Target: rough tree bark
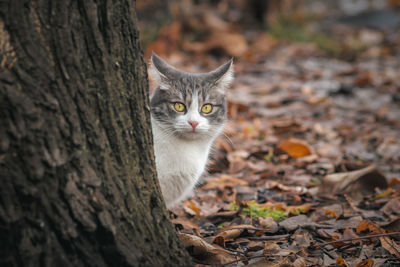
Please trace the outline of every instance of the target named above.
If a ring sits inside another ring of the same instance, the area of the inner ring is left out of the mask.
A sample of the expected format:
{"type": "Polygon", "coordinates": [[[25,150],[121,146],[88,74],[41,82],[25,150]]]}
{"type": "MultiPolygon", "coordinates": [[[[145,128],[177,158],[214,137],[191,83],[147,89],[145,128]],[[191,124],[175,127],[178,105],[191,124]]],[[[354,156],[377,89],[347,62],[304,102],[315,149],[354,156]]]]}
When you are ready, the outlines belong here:
{"type": "Polygon", "coordinates": [[[73,1],[63,0],[9,0],[0,2],[0,215],[0,266],[190,266],[190,260],[168,219],[156,180],[148,104],[148,87],[146,70],[139,44],[136,23],[134,1],[84,0],[73,1]]]}

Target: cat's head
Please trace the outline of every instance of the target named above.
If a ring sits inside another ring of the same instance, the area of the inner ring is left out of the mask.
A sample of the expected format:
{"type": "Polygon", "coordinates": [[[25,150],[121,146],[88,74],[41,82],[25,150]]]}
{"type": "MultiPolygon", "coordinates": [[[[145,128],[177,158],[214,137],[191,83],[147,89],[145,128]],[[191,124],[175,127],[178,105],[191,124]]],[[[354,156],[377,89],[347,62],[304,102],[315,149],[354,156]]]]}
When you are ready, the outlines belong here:
{"type": "Polygon", "coordinates": [[[159,86],[155,90],[150,101],[151,107],[151,113],[154,121],[165,133],[189,140],[208,139],[215,138],[220,132],[226,119],[226,100],[225,91],[233,79],[233,62],[231,60],[218,68],[208,73],[201,73],[197,74],[189,73],[179,70],[171,66],[162,59],[153,53],[151,60],[151,71],[159,86]]]}

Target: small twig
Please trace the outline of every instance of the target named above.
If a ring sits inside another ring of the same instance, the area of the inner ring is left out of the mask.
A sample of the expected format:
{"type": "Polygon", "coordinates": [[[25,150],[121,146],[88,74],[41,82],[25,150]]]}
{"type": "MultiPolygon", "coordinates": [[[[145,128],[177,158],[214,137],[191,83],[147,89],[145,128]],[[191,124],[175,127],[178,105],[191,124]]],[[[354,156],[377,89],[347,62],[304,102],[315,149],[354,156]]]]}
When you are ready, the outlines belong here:
{"type": "Polygon", "coordinates": [[[389,236],[400,235],[400,232],[395,232],[393,233],[389,233],[370,235],[361,237],[344,239],[334,241],[326,242],[322,244],[317,244],[313,246],[315,247],[319,247],[326,246],[326,245],[338,243],[343,242],[355,241],[360,240],[373,238],[378,237],[389,236]]]}
{"type": "Polygon", "coordinates": [[[234,227],[227,229],[223,229],[222,227],[221,232],[227,231],[235,229],[244,230],[249,230],[265,232],[269,229],[261,228],[257,228],[253,227],[255,228],[249,227],[234,227]]]}

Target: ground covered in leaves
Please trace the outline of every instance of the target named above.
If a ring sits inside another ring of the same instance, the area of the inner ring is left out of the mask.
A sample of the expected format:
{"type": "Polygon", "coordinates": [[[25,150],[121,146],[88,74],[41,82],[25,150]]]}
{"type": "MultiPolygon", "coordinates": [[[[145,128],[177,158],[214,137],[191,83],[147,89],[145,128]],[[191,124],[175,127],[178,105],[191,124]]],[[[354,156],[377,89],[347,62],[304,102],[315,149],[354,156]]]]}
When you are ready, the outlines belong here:
{"type": "Polygon", "coordinates": [[[330,32],[340,32],[331,43],[358,43],[357,49],[348,45],[340,51],[328,51],[311,40],[303,43],[277,38],[271,33],[260,31],[247,35],[220,22],[214,22],[203,27],[216,28],[225,38],[221,41],[212,38],[201,43],[189,43],[179,37],[182,33],[182,25],[176,23],[164,28],[159,38],[149,45],[147,53],[152,50],[159,52],[170,63],[188,71],[210,70],[225,60],[212,54],[217,50],[235,57],[236,80],[229,92],[229,117],[224,136],[217,140],[208,170],[192,197],[172,210],[171,217],[186,247],[198,265],[245,266],[400,266],[400,48],[400,31],[385,31],[339,24],[329,27],[330,32]]]}

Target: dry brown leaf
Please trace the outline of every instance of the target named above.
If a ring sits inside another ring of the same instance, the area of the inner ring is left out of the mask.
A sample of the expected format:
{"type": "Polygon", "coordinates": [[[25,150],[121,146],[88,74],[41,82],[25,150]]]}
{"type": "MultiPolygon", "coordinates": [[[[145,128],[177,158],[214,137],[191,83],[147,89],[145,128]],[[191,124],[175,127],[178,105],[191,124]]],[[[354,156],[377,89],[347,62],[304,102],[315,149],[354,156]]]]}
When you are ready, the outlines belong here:
{"type": "Polygon", "coordinates": [[[374,165],[372,165],[365,168],[359,170],[341,173],[330,174],[324,177],[321,181],[318,191],[319,194],[323,194],[328,193],[333,194],[338,193],[343,194],[347,194],[351,198],[356,201],[360,201],[365,195],[371,194],[375,192],[375,188],[385,189],[388,185],[385,177],[378,171],[374,165]]]}
{"type": "Polygon", "coordinates": [[[183,207],[184,211],[188,213],[188,214],[193,216],[201,214],[200,213],[200,211],[195,202],[191,200],[185,200],[184,203],[183,207]]]}
{"type": "Polygon", "coordinates": [[[179,235],[186,249],[192,257],[196,259],[199,263],[206,264],[224,264],[235,260],[235,257],[229,252],[221,248],[216,245],[212,245],[208,243],[203,239],[197,236],[186,234],[180,233],[179,235]]]}
{"type": "Polygon", "coordinates": [[[380,199],[385,197],[395,192],[395,190],[393,190],[393,189],[389,187],[390,188],[388,188],[383,192],[379,194],[378,193],[375,197],[375,199],[380,199]]]}
{"type": "Polygon", "coordinates": [[[300,257],[296,259],[292,264],[292,266],[297,267],[306,267],[307,265],[306,260],[304,258],[300,257]]]}
{"type": "Polygon", "coordinates": [[[239,211],[221,211],[223,212],[219,212],[212,214],[208,215],[205,219],[215,224],[219,224],[222,222],[226,221],[230,221],[237,216],[238,212],[239,211]]]}
{"type": "Polygon", "coordinates": [[[225,242],[228,241],[232,240],[236,238],[246,229],[255,229],[255,227],[251,225],[243,224],[239,225],[234,225],[228,226],[218,231],[217,230],[217,235],[214,240],[213,243],[215,243],[223,247],[225,247],[225,242]]]}
{"type": "Polygon", "coordinates": [[[265,243],[260,241],[249,241],[247,244],[248,250],[246,251],[259,251],[264,249],[265,245],[265,243]]]}
{"type": "Polygon", "coordinates": [[[292,190],[291,188],[280,183],[275,181],[268,181],[266,184],[266,188],[273,189],[277,189],[281,191],[287,192],[291,192],[292,190]]]}
{"type": "Polygon", "coordinates": [[[385,204],[381,209],[381,210],[386,216],[391,217],[389,216],[393,214],[396,215],[400,215],[400,208],[399,210],[400,204],[400,199],[398,198],[394,198],[396,199],[392,199],[385,204]]]}
{"type": "MultiPolygon", "coordinates": [[[[360,237],[350,228],[346,228],[348,229],[344,229],[343,234],[343,239],[349,239],[356,238],[360,237]]],[[[352,243],[359,243],[362,241],[358,240],[354,240],[356,241],[352,241],[352,243]]]]}
{"type": "Polygon", "coordinates": [[[183,230],[189,231],[193,231],[193,229],[199,230],[199,226],[191,221],[186,219],[180,218],[176,218],[171,220],[172,222],[175,226],[180,226],[184,229],[183,230]]]}
{"type": "Polygon", "coordinates": [[[379,238],[382,246],[384,248],[389,252],[396,257],[400,258],[400,247],[397,243],[387,236],[384,236],[379,238]]]}
{"type": "Polygon", "coordinates": [[[291,239],[294,240],[293,244],[296,244],[297,247],[304,248],[308,248],[310,245],[313,239],[313,238],[310,233],[306,230],[302,229],[298,229],[292,236],[291,234],[291,239]]]}
{"type": "Polygon", "coordinates": [[[363,232],[369,231],[370,229],[370,222],[366,220],[364,220],[360,222],[358,226],[357,224],[356,231],[359,234],[363,232]]]}
{"type": "Polygon", "coordinates": [[[234,174],[238,173],[247,167],[248,163],[242,159],[240,158],[235,158],[231,160],[230,159],[229,168],[229,172],[230,174],[234,174]]]}
{"type": "Polygon", "coordinates": [[[207,184],[202,187],[203,190],[207,190],[216,189],[221,191],[226,187],[234,187],[237,185],[245,185],[249,184],[245,181],[240,179],[225,175],[222,175],[218,178],[216,178],[211,180],[207,182],[207,184]]]}
{"type": "Polygon", "coordinates": [[[278,202],[280,203],[267,202],[266,203],[262,203],[258,205],[261,207],[264,207],[272,209],[281,210],[285,209],[286,205],[287,204],[282,203],[278,202]]]}
{"type": "Polygon", "coordinates": [[[356,229],[356,233],[359,234],[366,231],[369,231],[370,234],[380,234],[385,233],[385,230],[380,227],[375,223],[366,220],[362,220],[357,226],[356,229]]]}
{"type": "Polygon", "coordinates": [[[341,234],[336,231],[337,230],[329,229],[318,229],[317,231],[318,235],[322,237],[327,239],[338,240],[343,239],[341,234]]]}
{"type": "Polygon", "coordinates": [[[400,218],[398,218],[392,221],[388,224],[382,227],[389,232],[400,232],[400,218]]]}
{"type": "Polygon", "coordinates": [[[336,260],[336,262],[335,266],[340,267],[348,266],[348,265],[342,257],[338,257],[336,260]]]}
{"type": "Polygon", "coordinates": [[[302,204],[304,205],[292,206],[288,206],[285,208],[284,208],[288,213],[293,215],[297,215],[301,213],[306,213],[311,209],[311,205],[309,204],[302,204]]]}
{"type": "Polygon", "coordinates": [[[279,229],[278,225],[274,220],[273,218],[269,217],[260,217],[259,216],[258,221],[261,227],[263,227],[267,233],[276,233],[279,229]]]}
{"type": "Polygon", "coordinates": [[[325,211],[325,215],[326,215],[332,218],[336,218],[340,217],[336,214],[334,210],[326,209],[325,211]]]}
{"type": "Polygon", "coordinates": [[[300,158],[312,154],[312,150],[308,144],[305,141],[293,138],[290,138],[279,143],[277,147],[279,149],[285,152],[289,155],[294,158],[300,158]]]}
{"type": "Polygon", "coordinates": [[[374,265],[374,260],[370,259],[365,259],[367,260],[364,260],[357,264],[356,267],[373,267],[374,265]]]}
{"type": "Polygon", "coordinates": [[[218,234],[215,238],[213,243],[215,243],[221,246],[221,247],[225,247],[225,242],[228,241],[232,240],[239,236],[242,233],[243,229],[228,229],[218,234]]]}
{"type": "Polygon", "coordinates": [[[279,226],[283,228],[288,232],[294,231],[295,230],[301,227],[304,227],[309,226],[314,224],[309,220],[311,219],[304,215],[299,215],[297,216],[291,217],[279,223],[279,226]]]}
{"type": "Polygon", "coordinates": [[[234,229],[256,229],[253,225],[247,224],[241,224],[239,225],[233,225],[227,226],[217,232],[218,233],[220,233],[227,230],[234,229]]]}
{"type": "Polygon", "coordinates": [[[392,179],[389,183],[389,185],[390,187],[397,184],[400,184],[400,180],[396,178],[392,179]]]}
{"type": "Polygon", "coordinates": [[[280,246],[274,242],[268,242],[265,244],[264,253],[264,254],[269,255],[273,255],[277,253],[281,250],[280,246]]]}

